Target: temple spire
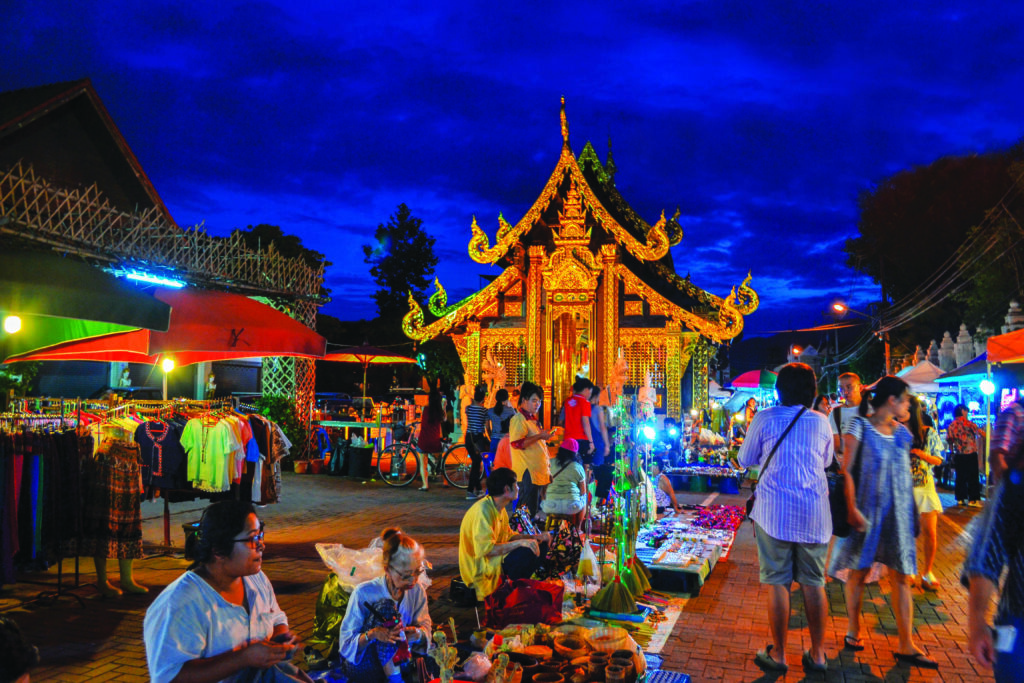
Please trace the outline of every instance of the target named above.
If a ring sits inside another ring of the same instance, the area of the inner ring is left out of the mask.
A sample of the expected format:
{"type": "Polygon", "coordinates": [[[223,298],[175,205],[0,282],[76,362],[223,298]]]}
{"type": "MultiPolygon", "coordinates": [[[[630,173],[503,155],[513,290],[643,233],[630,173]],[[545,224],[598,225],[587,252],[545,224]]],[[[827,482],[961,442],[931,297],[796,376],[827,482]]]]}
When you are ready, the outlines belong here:
{"type": "Polygon", "coordinates": [[[613,160],[612,149],[612,139],[609,134],[608,143],[607,163],[605,165],[605,171],[613,186],[616,170],[617,170],[613,160]]]}
{"type": "Polygon", "coordinates": [[[563,146],[569,146],[569,132],[565,109],[565,99],[563,95],[561,99],[560,120],[561,124],[561,132],[563,139],[563,146]]]}

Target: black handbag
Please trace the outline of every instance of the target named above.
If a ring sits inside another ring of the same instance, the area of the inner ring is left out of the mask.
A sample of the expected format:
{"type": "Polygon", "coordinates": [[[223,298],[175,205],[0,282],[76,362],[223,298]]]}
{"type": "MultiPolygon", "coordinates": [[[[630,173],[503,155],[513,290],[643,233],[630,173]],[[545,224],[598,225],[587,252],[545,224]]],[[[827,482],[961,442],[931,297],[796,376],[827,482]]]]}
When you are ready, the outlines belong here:
{"type": "MultiPolygon", "coordinates": [[[[845,485],[845,475],[836,460],[826,469],[830,510],[832,522],[832,535],[841,538],[848,537],[853,530],[848,518],[848,504],[845,485]]],[[[863,435],[861,436],[855,457],[854,470],[849,473],[856,485],[859,485],[859,475],[861,463],[861,452],[863,445],[863,435]]]]}
{"type": "MultiPolygon", "coordinates": [[[[760,471],[758,477],[758,481],[762,478],[770,462],[779,446],[789,433],[803,413],[808,409],[805,405],[801,408],[783,433],[773,446],[760,471]]],[[[746,517],[749,518],[753,508],[756,497],[756,490],[753,490],[751,495],[747,500],[745,504],[746,517]]]]}

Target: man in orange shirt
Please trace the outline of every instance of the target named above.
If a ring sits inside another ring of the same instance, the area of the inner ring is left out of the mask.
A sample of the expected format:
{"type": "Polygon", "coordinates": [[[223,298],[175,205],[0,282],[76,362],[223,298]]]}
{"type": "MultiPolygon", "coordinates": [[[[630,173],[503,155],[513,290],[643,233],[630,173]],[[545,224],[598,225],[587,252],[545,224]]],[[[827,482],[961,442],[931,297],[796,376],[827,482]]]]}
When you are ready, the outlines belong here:
{"type": "Polygon", "coordinates": [[[564,438],[573,438],[579,443],[579,454],[584,465],[590,465],[593,459],[593,443],[590,420],[591,412],[590,396],[594,386],[588,379],[578,376],[573,385],[573,395],[567,399],[563,407],[564,415],[564,438]]]}

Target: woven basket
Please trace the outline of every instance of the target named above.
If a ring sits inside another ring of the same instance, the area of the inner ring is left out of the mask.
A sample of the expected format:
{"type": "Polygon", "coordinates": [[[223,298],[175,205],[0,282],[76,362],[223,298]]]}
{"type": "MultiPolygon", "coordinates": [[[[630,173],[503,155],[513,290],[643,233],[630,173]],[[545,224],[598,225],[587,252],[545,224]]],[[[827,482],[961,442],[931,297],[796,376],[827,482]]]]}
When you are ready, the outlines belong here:
{"type": "Polygon", "coordinates": [[[555,637],[553,646],[555,653],[567,660],[571,660],[584,655],[590,650],[583,637],[572,635],[560,635],[555,637]]]}
{"type": "Polygon", "coordinates": [[[625,629],[617,627],[601,627],[592,629],[587,642],[594,651],[612,652],[618,650],[627,648],[629,644],[629,634],[625,629]]]}

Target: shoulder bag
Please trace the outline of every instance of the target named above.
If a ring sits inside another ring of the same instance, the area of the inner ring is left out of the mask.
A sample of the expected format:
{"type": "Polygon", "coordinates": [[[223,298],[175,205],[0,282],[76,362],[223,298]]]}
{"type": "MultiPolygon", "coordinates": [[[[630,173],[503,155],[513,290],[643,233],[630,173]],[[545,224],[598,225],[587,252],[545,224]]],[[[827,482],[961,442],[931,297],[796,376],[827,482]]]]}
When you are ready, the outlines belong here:
{"type": "MultiPolygon", "coordinates": [[[[762,467],[758,476],[758,481],[762,478],[777,449],[789,433],[803,413],[807,410],[807,406],[803,406],[789,424],[772,448],[762,467]]],[[[746,516],[749,518],[756,499],[756,489],[747,500],[745,505],[746,509],[746,516]]]]}
{"type": "Polygon", "coordinates": [[[855,486],[859,484],[858,480],[861,462],[861,454],[864,438],[863,431],[862,436],[858,443],[858,447],[855,456],[854,470],[847,474],[840,466],[836,455],[832,463],[825,471],[827,480],[830,510],[832,522],[832,535],[843,539],[851,534],[852,528],[849,523],[846,491],[845,486],[845,476],[852,476],[855,486]]]}

